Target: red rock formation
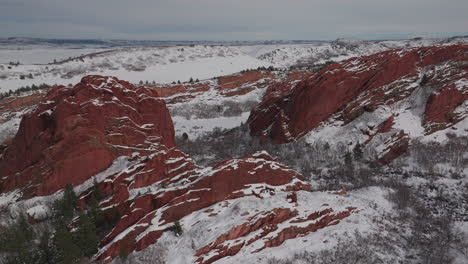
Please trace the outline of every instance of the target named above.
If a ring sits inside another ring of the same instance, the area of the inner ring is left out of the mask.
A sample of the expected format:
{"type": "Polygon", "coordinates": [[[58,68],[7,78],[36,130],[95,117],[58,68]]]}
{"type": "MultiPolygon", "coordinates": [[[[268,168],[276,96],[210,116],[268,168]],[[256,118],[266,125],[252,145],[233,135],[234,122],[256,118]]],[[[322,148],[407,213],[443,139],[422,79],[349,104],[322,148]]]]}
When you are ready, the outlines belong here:
{"type": "Polygon", "coordinates": [[[274,76],[271,72],[265,71],[251,71],[253,72],[248,72],[242,73],[235,75],[220,77],[218,80],[218,85],[220,86],[220,90],[230,90],[242,88],[244,86],[253,83],[255,83],[263,79],[270,79],[274,76]]]}
{"type": "Polygon", "coordinates": [[[226,98],[247,94],[259,89],[269,89],[271,93],[277,93],[276,89],[284,89],[289,90],[292,84],[313,74],[309,71],[293,71],[284,76],[282,73],[257,70],[257,71],[239,73],[210,80],[205,80],[194,83],[173,84],[163,85],[146,85],[144,86],[158,91],[159,96],[163,97],[167,104],[172,104],[177,103],[188,102],[210,91],[226,98]]]}
{"type": "MultiPolygon", "coordinates": [[[[31,94],[23,96],[17,97],[8,97],[0,100],[0,126],[5,123],[17,118],[32,110],[32,108],[44,100],[44,94],[41,92],[36,92],[31,94]]],[[[7,134],[1,130],[1,132],[6,134],[0,135],[0,155],[7,146],[4,144],[9,144],[13,138],[14,134],[7,134]]]]}
{"type": "MultiPolygon", "coordinates": [[[[133,242],[124,246],[131,250],[141,250],[156,242],[168,229],[167,225],[175,222],[192,213],[203,209],[220,202],[247,196],[255,196],[261,198],[264,191],[274,195],[274,191],[261,187],[265,184],[269,186],[275,186],[282,191],[292,192],[300,190],[310,191],[310,186],[304,182],[301,175],[276,162],[273,158],[265,153],[257,153],[241,159],[228,160],[216,166],[210,171],[188,178],[185,170],[183,179],[178,177],[178,182],[172,181],[179,187],[167,188],[161,188],[156,192],[140,196],[134,199],[131,206],[123,209],[124,216],[111,233],[103,240],[102,245],[107,248],[98,258],[103,260],[117,256],[124,243],[133,242]],[[127,233],[124,238],[117,239],[118,235],[129,229],[133,230],[127,233]],[[158,223],[150,222],[155,218],[159,218],[158,223]],[[261,184],[253,189],[248,186],[261,184]],[[181,181],[186,183],[180,185],[181,181]]],[[[137,166],[144,172],[148,167],[137,166]]],[[[120,175],[119,178],[127,178],[129,175],[120,175]]],[[[129,188],[133,188],[134,184],[128,184],[129,188]]],[[[114,184],[120,180],[113,180],[114,184]]],[[[124,206],[128,204],[123,202],[124,206]]]]}
{"type": "MultiPolygon", "coordinates": [[[[468,100],[468,81],[461,83],[458,88],[455,82],[441,88],[439,92],[430,96],[425,109],[423,125],[427,134],[430,134],[436,131],[444,129],[460,121],[468,115],[468,107],[465,107],[456,113],[456,109],[464,104],[464,102],[468,100]]],[[[468,70],[466,76],[468,79],[468,70]]]]}
{"type": "Polygon", "coordinates": [[[255,251],[258,252],[266,248],[280,246],[284,241],[308,234],[331,225],[339,224],[339,221],[351,215],[356,208],[350,208],[345,211],[334,214],[333,209],[329,208],[309,214],[306,218],[302,218],[297,211],[292,211],[287,208],[277,208],[269,212],[265,212],[259,213],[249,218],[248,221],[233,228],[208,245],[198,250],[196,256],[198,256],[197,263],[206,264],[212,263],[222,258],[235,255],[244,247],[258,241],[263,241],[263,246],[255,251]],[[278,229],[280,224],[282,224],[282,229],[278,229]],[[301,223],[308,223],[305,226],[301,223]]]}
{"type": "MultiPolygon", "coordinates": [[[[305,79],[292,88],[285,88],[283,91],[292,90],[288,92],[266,94],[261,104],[253,110],[249,118],[248,123],[253,135],[271,138],[274,142],[284,143],[302,136],[333,116],[346,124],[367,111],[372,111],[380,105],[391,105],[409,96],[418,87],[435,87],[467,78],[467,68],[459,65],[465,65],[468,60],[468,45],[464,44],[459,45],[426,47],[407,50],[395,50],[364,57],[350,59],[344,62],[331,65],[320,72],[305,79]],[[440,74],[426,75],[421,73],[441,63],[448,65],[450,74],[441,79],[440,74]]],[[[429,102],[426,121],[430,123],[432,119],[441,121],[448,125],[458,122],[456,118],[440,118],[440,116],[446,116],[466,99],[458,93],[457,99],[446,100],[455,92],[452,88],[451,92],[445,91],[439,96],[432,99],[440,99],[441,105],[450,104],[443,109],[437,107],[437,103],[429,102]],[[438,114],[439,109],[444,113],[438,114]]],[[[464,95],[468,88],[466,84],[461,90],[464,95]]]]}
{"type": "Polygon", "coordinates": [[[41,92],[37,92],[30,95],[18,97],[7,97],[1,100],[0,101],[0,113],[12,112],[16,112],[28,107],[36,105],[40,102],[44,100],[43,95],[41,92]]]}
{"type": "Polygon", "coordinates": [[[158,142],[168,147],[175,147],[174,130],[171,118],[164,102],[158,98],[155,91],[143,88],[137,88],[129,83],[116,78],[97,76],[86,76],[74,88],[56,87],[46,95],[46,102],[38,106],[36,110],[23,118],[18,133],[5,151],[0,161],[0,170],[2,174],[0,181],[0,193],[28,186],[24,193],[30,196],[51,194],[63,188],[68,184],[79,184],[107,168],[116,157],[147,147],[149,141],[158,142]]]}
{"type": "Polygon", "coordinates": [[[380,146],[378,154],[378,161],[383,164],[387,164],[391,162],[391,161],[407,151],[410,139],[408,135],[403,131],[398,132],[400,133],[396,133],[389,138],[380,146]]]}
{"type": "Polygon", "coordinates": [[[241,250],[244,245],[248,245],[257,240],[264,237],[271,232],[278,229],[278,224],[295,217],[298,215],[298,211],[292,211],[287,208],[277,208],[269,212],[260,213],[248,219],[249,221],[233,228],[227,233],[219,237],[212,243],[198,250],[196,254],[200,258],[196,259],[198,263],[208,264],[227,256],[232,256],[241,250]],[[229,245],[226,241],[234,241],[242,237],[244,237],[262,228],[262,232],[256,236],[244,242],[235,244],[234,246],[229,245]],[[202,255],[207,255],[212,251],[220,252],[205,260],[202,255]]]}
{"type": "Polygon", "coordinates": [[[370,142],[376,135],[383,133],[387,133],[391,131],[393,127],[394,124],[395,114],[393,114],[383,122],[376,127],[375,132],[372,131],[368,133],[369,137],[365,142],[366,144],[370,142]]]}
{"type": "Polygon", "coordinates": [[[188,84],[166,85],[160,86],[160,85],[152,87],[151,88],[157,91],[159,96],[164,97],[169,97],[171,96],[183,94],[190,93],[194,94],[207,91],[211,88],[210,87],[209,83],[203,82],[201,83],[188,84]]]}
{"type": "MultiPolygon", "coordinates": [[[[323,209],[311,214],[306,210],[295,210],[301,205],[297,195],[311,192],[311,187],[304,180],[303,176],[281,164],[265,152],[256,153],[243,158],[227,160],[212,168],[201,168],[175,146],[173,125],[168,110],[156,91],[143,87],[137,87],[113,77],[87,76],[73,88],[59,87],[50,90],[36,110],[26,115],[22,121],[17,135],[4,150],[0,162],[0,193],[18,189],[23,190],[23,198],[52,194],[71,183],[79,195],[81,206],[86,207],[95,180],[99,185],[105,198],[100,204],[107,219],[113,219],[117,210],[122,216],[112,230],[100,243],[100,252],[94,257],[96,261],[109,262],[124,250],[128,253],[143,250],[158,241],[165,232],[169,231],[174,223],[199,212],[204,212],[209,217],[217,217],[219,212],[212,208],[230,209],[231,204],[240,199],[254,199],[260,204],[269,197],[276,197],[289,208],[278,208],[249,217],[247,222],[232,229],[214,241],[207,241],[207,245],[198,250],[197,256],[200,263],[210,263],[225,256],[234,255],[245,246],[262,240],[265,248],[277,246],[285,241],[336,223],[345,216],[346,212],[334,214],[331,208],[323,209]],[[282,228],[279,238],[272,232],[285,223],[292,223],[291,228],[282,228]],[[242,243],[226,244],[240,238],[246,239],[242,243]],[[298,227],[298,223],[307,223],[307,227],[298,227]],[[213,257],[207,256],[213,251],[217,252],[213,257]]],[[[287,92],[286,86],[277,85],[270,88],[281,93],[287,92]]],[[[248,82],[260,76],[251,73],[248,82]]],[[[244,219],[251,213],[242,212],[244,219]]],[[[227,88],[230,82],[225,82],[227,88]]]]}

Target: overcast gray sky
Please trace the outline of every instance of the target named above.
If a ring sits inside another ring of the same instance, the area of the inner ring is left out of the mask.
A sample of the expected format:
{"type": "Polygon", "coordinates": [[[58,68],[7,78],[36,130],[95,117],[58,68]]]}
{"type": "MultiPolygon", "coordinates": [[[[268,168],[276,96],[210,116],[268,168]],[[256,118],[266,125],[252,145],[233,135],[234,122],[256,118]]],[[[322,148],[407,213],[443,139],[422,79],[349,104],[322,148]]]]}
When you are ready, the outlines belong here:
{"type": "Polygon", "coordinates": [[[338,37],[381,38],[393,38],[423,36],[447,36],[459,34],[468,34],[468,0],[238,0],[77,0],[0,0],[0,37],[24,36],[29,37],[60,38],[95,38],[169,40],[258,40],[281,39],[334,39],[338,37]]]}

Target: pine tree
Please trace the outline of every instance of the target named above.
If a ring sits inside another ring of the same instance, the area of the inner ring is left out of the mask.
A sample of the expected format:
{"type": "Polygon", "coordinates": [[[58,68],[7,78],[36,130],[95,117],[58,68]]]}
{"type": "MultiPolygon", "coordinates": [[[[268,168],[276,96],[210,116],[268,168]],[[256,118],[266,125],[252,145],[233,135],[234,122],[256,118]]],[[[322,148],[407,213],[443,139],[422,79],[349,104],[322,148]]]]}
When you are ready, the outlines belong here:
{"type": "Polygon", "coordinates": [[[81,249],[82,256],[90,257],[96,253],[98,248],[99,239],[96,233],[96,226],[92,219],[85,214],[86,213],[81,212],[79,218],[79,224],[78,229],[76,233],[76,242],[77,246],[81,249]]]}
{"type": "Polygon", "coordinates": [[[89,203],[88,211],[88,215],[92,220],[95,223],[96,227],[100,227],[104,226],[105,222],[104,216],[103,215],[99,204],[100,202],[103,198],[104,197],[100,187],[96,180],[94,178],[93,183],[93,188],[91,196],[89,203]]]}
{"type": "Polygon", "coordinates": [[[362,160],[363,156],[363,151],[361,146],[359,142],[358,142],[353,149],[354,159],[360,161],[358,160],[362,160]]]}
{"type": "Polygon", "coordinates": [[[100,201],[102,200],[104,196],[102,191],[98,183],[94,177],[93,182],[93,192],[92,194],[96,200],[100,201]]]}
{"type": "Polygon", "coordinates": [[[353,161],[352,154],[349,152],[347,152],[344,157],[345,166],[348,171],[353,171],[354,167],[353,165],[353,161]]]}
{"type": "Polygon", "coordinates": [[[67,223],[71,221],[75,213],[75,211],[78,207],[78,199],[71,185],[67,185],[64,190],[64,191],[62,199],[55,201],[53,206],[54,212],[54,217],[57,218],[63,219],[67,223]]]}
{"type": "Polygon", "coordinates": [[[78,263],[81,258],[81,251],[78,245],[76,244],[72,234],[69,230],[66,224],[63,220],[59,220],[56,225],[56,231],[54,235],[53,241],[54,263],[61,264],[69,264],[78,263]]]}
{"type": "Polygon", "coordinates": [[[172,227],[171,226],[171,231],[173,231],[176,236],[178,236],[182,235],[183,231],[182,227],[179,221],[176,221],[172,227]]]}
{"type": "Polygon", "coordinates": [[[90,217],[95,224],[96,226],[100,227],[104,226],[105,222],[105,220],[100,207],[99,204],[99,200],[97,200],[93,195],[89,203],[88,212],[88,217],[90,217]]]}
{"type": "Polygon", "coordinates": [[[6,258],[5,264],[30,264],[34,263],[34,244],[35,234],[27,219],[24,215],[20,215],[17,221],[8,231],[4,232],[0,235],[0,252],[6,253],[6,258]]]}
{"type": "Polygon", "coordinates": [[[37,263],[35,264],[54,264],[53,260],[54,258],[54,253],[52,249],[51,233],[47,230],[45,230],[41,235],[39,239],[39,243],[37,246],[37,254],[36,252],[37,258],[37,263]]]}
{"type": "Polygon", "coordinates": [[[189,138],[188,134],[184,132],[182,136],[183,140],[187,141],[189,138]]]}

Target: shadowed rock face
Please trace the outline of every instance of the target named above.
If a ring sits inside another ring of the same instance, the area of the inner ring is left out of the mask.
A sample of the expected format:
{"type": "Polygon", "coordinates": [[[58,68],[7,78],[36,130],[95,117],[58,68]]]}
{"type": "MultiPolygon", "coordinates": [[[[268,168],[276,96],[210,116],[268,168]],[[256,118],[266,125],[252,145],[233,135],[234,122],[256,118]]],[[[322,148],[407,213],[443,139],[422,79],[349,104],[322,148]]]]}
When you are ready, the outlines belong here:
{"type": "Polygon", "coordinates": [[[267,138],[277,143],[284,143],[299,138],[332,117],[346,124],[358,117],[365,112],[370,112],[383,105],[392,105],[410,96],[416,88],[435,89],[434,94],[428,101],[422,124],[425,128],[426,133],[432,133],[438,130],[448,127],[461,120],[466,114],[456,110],[467,100],[468,92],[468,85],[466,81],[468,77],[468,45],[461,45],[425,47],[406,50],[398,50],[388,51],[365,57],[355,58],[329,66],[318,73],[302,81],[294,87],[285,88],[279,93],[274,90],[268,91],[261,104],[252,111],[248,121],[252,134],[267,138]]]}

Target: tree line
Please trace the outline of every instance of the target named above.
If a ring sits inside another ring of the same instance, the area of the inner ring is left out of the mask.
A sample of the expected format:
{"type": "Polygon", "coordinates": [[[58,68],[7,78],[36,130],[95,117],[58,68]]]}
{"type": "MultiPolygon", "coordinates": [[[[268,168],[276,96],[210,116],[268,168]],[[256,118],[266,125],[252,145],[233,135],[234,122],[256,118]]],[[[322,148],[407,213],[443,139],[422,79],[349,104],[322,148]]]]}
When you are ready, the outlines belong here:
{"type": "Polygon", "coordinates": [[[90,260],[93,255],[98,252],[98,244],[101,239],[112,227],[120,217],[119,213],[115,209],[114,221],[105,221],[104,216],[99,204],[103,197],[102,193],[97,183],[95,182],[86,208],[80,208],[78,198],[70,184],[64,189],[62,198],[54,202],[52,208],[52,214],[50,222],[44,230],[40,231],[36,231],[28,222],[27,216],[21,215],[15,223],[4,232],[0,234],[0,254],[4,255],[3,264],[63,264],[82,263],[90,260]]]}
{"type": "Polygon", "coordinates": [[[37,85],[34,84],[30,86],[24,86],[19,88],[15,90],[14,91],[10,89],[9,91],[5,92],[0,92],[0,100],[9,97],[13,95],[18,96],[22,94],[22,93],[34,91],[43,90],[51,88],[51,86],[46,84],[43,84],[37,85]]]}

